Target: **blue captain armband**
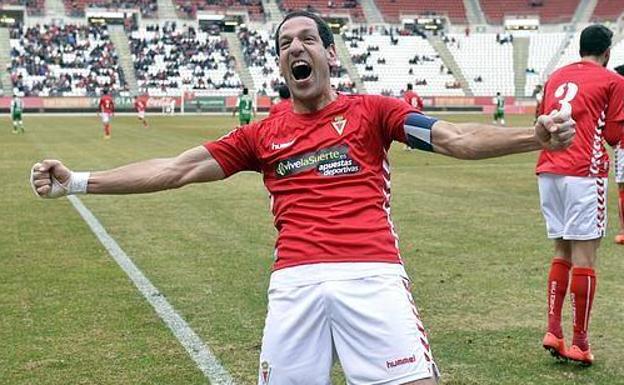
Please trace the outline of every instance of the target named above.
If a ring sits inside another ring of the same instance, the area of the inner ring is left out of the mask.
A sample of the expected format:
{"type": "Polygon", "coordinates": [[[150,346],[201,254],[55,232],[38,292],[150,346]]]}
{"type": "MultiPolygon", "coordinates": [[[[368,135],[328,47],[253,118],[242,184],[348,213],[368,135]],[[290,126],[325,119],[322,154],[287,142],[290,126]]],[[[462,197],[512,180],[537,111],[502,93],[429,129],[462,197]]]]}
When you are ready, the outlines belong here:
{"type": "Polygon", "coordinates": [[[432,132],[432,126],[439,120],[421,114],[412,112],[407,115],[404,124],[404,129],[408,145],[410,148],[433,152],[432,139],[431,130],[432,132]]]}

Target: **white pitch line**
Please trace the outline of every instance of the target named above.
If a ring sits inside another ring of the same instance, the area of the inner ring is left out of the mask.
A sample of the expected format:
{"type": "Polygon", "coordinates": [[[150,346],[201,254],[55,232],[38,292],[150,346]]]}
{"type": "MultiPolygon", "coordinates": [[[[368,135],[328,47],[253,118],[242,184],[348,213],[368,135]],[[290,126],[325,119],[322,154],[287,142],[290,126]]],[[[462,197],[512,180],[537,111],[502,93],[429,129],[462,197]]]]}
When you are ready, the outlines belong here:
{"type": "Polygon", "coordinates": [[[199,368],[213,385],[234,385],[234,381],[228,372],[219,362],[212,352],[165,298],[133,262],[117,243],[107,232],[99,221],[84,205],[77,196],[68,196],[67,198],[89,226],[98,239],[117,263],[124,271],[173,333],[199,368]]]}

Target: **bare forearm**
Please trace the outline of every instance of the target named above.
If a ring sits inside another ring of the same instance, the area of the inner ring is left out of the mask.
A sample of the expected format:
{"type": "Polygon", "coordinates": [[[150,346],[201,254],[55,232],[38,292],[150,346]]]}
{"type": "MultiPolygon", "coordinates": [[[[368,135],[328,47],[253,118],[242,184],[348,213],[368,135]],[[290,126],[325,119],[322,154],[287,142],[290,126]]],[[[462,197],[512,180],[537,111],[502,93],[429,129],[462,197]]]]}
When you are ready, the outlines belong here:
{"type": "Polygon", "coordinates": [[[437,139],[435,128],[432,133],[432,138],[435,151],[461,159],[481,159],[501,156],[510,154],[526,152],[537,150],[542,148],[539,142],[536,138],[534,128],[527,127],[521,128],[501,127],[476,123],[466,123],[462,124],[457,124],[457,134],[450,136],[441,135],[437,139]]]}
{"type": "Polygon", "coordinates": [[[87,192],[97,194],[121,194],[146,193],[177,188],[181,187],[187,184],[212,181],[224,178],[224,174],[219,165],[205,148],[199,146],[184,152],[175,158],[153,159],[131,164],[110,170],[91,173],[88,184],[87,192]]]}
{"type": "Polygon", "coordinates": [[[145,193],[158,191],[181,187],[178,175],[171,169],[173,161],[172,159],[153,159],[127,165],[110,170],[96,172],[92,172],[88,182],[87,192],[91,194],[122,194],[145,193]]]}

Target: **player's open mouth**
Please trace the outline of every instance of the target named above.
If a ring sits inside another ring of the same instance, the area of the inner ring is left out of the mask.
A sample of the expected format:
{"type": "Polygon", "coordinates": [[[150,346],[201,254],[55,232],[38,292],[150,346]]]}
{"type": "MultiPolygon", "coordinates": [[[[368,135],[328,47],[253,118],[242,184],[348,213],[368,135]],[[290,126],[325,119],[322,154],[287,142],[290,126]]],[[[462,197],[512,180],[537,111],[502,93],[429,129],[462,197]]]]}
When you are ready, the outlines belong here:
{"type": "Polygon", "coordinates": [[[306,62],[302,60],[298,60],[291,64],[291,71],[293,76],[295,80],[300,81],[308,79],[311,75],[312,71],[312,67],[306,62]]]}

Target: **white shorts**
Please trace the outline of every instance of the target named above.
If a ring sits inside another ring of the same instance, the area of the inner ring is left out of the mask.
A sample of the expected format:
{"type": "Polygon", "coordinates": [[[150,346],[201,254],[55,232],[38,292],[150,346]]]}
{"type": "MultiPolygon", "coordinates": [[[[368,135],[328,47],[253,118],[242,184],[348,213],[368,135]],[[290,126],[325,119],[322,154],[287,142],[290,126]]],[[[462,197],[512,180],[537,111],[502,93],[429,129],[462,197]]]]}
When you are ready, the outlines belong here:
{"type": "Polygon", "coordinates": [[[546,224],[548,238],[570,240],[589,240],[601,238],[605,235],[607,223],[606,198],[607,194],[607,178],[599,177],[582,177],[547,174],[540,174],[538,178],[541,208],[546,224]]]}
{"type": "Polygon", "coordinates": [[[615,168],[615,179],[616,183],[624,183],[624,148],[621,147],[624,146],[624,143],[620,143],[614,148],[615,168]]]}
{"type": "Polygon", "coordinates": [[[138,111],[137,114],[139,119],[144,119],[145,117],[145,111],[138,111]]]}
{"type": "Polygon", "coordinates": [[[111,114],[109,113],[102,112],[101,115],[102,122],[105,124],[109,123],[109,122],[111,118],[111,114]]]}
{"type": "MultiPolygon", "coordinates": [[[[408,279],[398,274],[377,274],[377,270],[368,270],[368,276],[351,279],[325,279],[320,282],[302,285],[280,285],[279,275],[309,271],[307,265],[283,269],[273,273],[269,290],[269,302],[260,358],[258,385],[329,385],[331,368],[335,358],[339,359],[349,385],[373,384],[396,385],[427,378],[438,378],[439,374],[433,360],[426,333],[411,294],[408,279]]],[[[320,264],[329,266],[336,265],[371,265],[364,263],[354,264],[320,264]]]]}

